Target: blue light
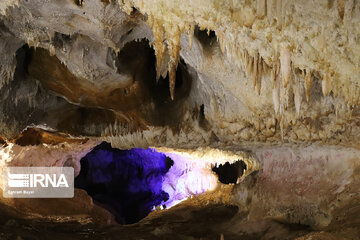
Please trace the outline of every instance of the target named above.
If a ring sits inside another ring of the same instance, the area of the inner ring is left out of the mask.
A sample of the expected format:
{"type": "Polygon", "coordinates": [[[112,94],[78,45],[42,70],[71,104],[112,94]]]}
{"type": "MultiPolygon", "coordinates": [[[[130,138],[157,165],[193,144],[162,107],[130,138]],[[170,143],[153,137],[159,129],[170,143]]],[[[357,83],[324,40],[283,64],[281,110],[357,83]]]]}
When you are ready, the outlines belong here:
{"type": "Polygon", "coordinates": [[[75,180],[75,187],[85,189],[93,199],[111,211],[115,215],[117,222],[126,224],[136,222],[145,217],[152,210],[153,206],[159,205],[168,199],[169,195],[162,190],[162,183],[165,175],[171,165],[171,160],[167,158],[164,154],[148,149],[141,149],[121,150],[112,148],[109,143],[103,143],[96,147],[81,160],[81,171],[79,175],[75,180]]]}
{"type": "Polygon", "coordinates": [[[215,187],[217,183],[217,178],[212,174],[210,166],[200,160],[195,161],[172,153],[160,153],[153,149],[146,149],[136,148],[129,150],[121,150],[112,148],[110,144],[104,142],[96,147],[81,160],[81,170],[79,175],[75,180],[75,187],[86,190],[91,197],[99,204],[113,213],[117,222],[124,224],[128,224],[137,222],[148,215],[155,207],[160,205],[168,208],[186,199],[190,196],[199,194],[215,187]]]}

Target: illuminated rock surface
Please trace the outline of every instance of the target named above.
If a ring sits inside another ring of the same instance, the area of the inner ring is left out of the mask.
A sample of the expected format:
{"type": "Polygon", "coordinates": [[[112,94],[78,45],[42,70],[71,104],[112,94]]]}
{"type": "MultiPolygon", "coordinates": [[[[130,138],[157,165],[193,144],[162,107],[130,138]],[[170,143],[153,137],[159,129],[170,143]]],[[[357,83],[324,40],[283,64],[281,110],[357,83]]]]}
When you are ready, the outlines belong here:
{"type": "Polygon", "coordinates": [[[107,143],[103,143],[95,148],[81,160],[81,170],[75,181],[75,187],[85,189],[94,200],[114,211],[116,219],[119,223],[136,223],[147,215],[156,206],[160,205],[169,199],[169,194],[162,190],[163,178],[173,164],[172,160],[168,158],[163,154],[154,152],[150,149],[135,149],[122,151],[113,148],[107,143]]]}
{"type": "MultiPolygon", "coordinates": [[[[161,172],[156,193],[166,192],[167,196],[145,208],[147,212],[156,204],[155,210],[138,223],[128,226],[116,225],[114,211],[99,204],[95,197],[80,189],[76,190],[74,199],[60,200],[21,200],[0,198],[0,239],[77,239],[85,237],[97,239],[111,238],[140,239],[360,239],[360,156],[359,147],[360,125],[360,23],[360,2],[355,0],[321,0],[317,1],[293,0],[182,0],[70,0],[56,1],[34,0],[1,0],[0,5],[0,169],[7,166],[74,166],[76,176],[85,169],[80,161],[83,157],[110,176],[123,168],[108,168],[104,157],[84,157],[92,155],[104,140],[117,152],[126,152],[133,148],[155,149],[163,161],[166,156],[175,161],[172,167],[154,166],[152,173],[161,172]],[[235,184],[222,184],[223,172],[234,177],[235,184]],[[161,205],[173,207],[162,211],[161,205]],[[239,168],[236,164],[242,161],[245,165],[239,168]],[[216,170],[221,165],[229,170],[216,170]]],[[[123,158],[123,166],[143,166],[138,160],[123,158]]],[[[127,181],[134,185],[149,186],[131,176],[127,181]]],[[[101,179],[94,174],[93,182],[101,179]]]]}

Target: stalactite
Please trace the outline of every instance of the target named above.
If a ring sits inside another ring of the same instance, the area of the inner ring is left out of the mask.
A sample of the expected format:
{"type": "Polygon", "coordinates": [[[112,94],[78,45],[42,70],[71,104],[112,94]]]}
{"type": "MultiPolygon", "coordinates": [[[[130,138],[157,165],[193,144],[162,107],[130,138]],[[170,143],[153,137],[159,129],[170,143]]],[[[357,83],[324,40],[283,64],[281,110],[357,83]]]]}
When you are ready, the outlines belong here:
{"type": "Polygon", "coordinates": [[[265,17],[265,16],[267,12],[267,0],[257,0],[256,12],[258,17],[262,18],[265,17]]]}
{"type": "Polygon", "coordinates": [[[217,37],[220,46],[221,52],[224,53],[224,47],[225,49],[224,42],[224,38],[223,34],[219,32],[218,35],[218,39],[217,37]]]}
{"type": "Polygon", "coordinates": [[[261,57],[259,57],[257,69],[257,78],[256,76],[257,81],[256,86],[257,84],[257,90],[259,96],[261,92],[261,85],[263,70],[262,72],[263,68],[263,61],[261,57]]]}
{"type": "Polygon", "coordinates": [[[156,78],[158,81],[159,77],[160,79],[162,62],[167,49],[166,45],[164,41],[165,30],[162,25],[162,23],[150,17],[148,19],[148,23],[150,26],[152,28],[155,40],[153,44],[154,52],[155,50],[156,60],[156,78]]]}
{"type": "Polygon", "coordinates": [[[273,20],[276,10],[276,4],[275,0],[267,0],[267,10],[266,8],[267,12],[266,15],[269,22],[271,22],[273,20]]]}
{"type": "Polygon", "coordinates": [[[250,77],[251,75],[252,70],[253,58],[250,57],[247,51],[245,53],[245,57],[246,67],[245,65],[247,77],[250,77]]]}
{"type": "Polygon", "coordinates": [[[302,92],[302,88],[300,82],[299,76],[296,73],[294,76],[295,82],[293,87],[294,93],[294,99],[295,107],[297,115],[299,115],[301,107],[303,93],[302,92]]]}
{"type": "Polygon", "coordinates": [[[287,109],[289,108],[290,100],[292,92],[292,86],[288,86],[287,88],[282,88],[283,92],[282,96],[283,96],[282,101],[284,108],[282,109],[287,109]]]}
{"type": "Polygon", "coordinates": [[[281,0],[277,0],[275,4],[276,4],[276,15],[278,26],[280,26],[281,27],[283,23],[283,1],[281,0]]]}
{"type": "Polygon", "coordinates": [[[262,57],[262,72],[264,75],[268,75],[269,73],[269,67],[266,63],[264,59],[262,57]]]}
{"type": "Polygon", "coordinates": [[[18,7],[19,5],[19,0],[8,0],[6,1],[1,1],[0,4],[0,14],[6,16],[7,14],[7,8],[12,7],[16,7],[14,6],[18,7]]]}
{"type": "Polygon", "coordinates": [[[272,88],[274,89],[276,85],[276,68],[273,64],[272,70],[271,68],[271,73],[270,78],[271,76],[270,80],[271,78],[272,88]]]}
{"type": "Polygon", "coordinates": [[[331,86],[329,78],[329,74],[326,72],[324,75],[324,76],[322,80],[322,92],[324,96],[328,96],[331,90],[331,86]]]}
{"type": "Polygon", "coordinates": [[[50,56],[54,56],[55,54],[55,49],[54,45],[50,44],[49,47],[49,52],[50,56]]]}
{"type": "Polygon", "coordinates": [[[258,69],[258,54],[254,54],[256,55],[253,58],[252,63],[251,76],[252,74],[253,86],[255,89],[257,81],[258,69]]]}
{"type": "Polygon", "coordinates": [[[287,47],[283,47],[280,52],[280,57],[281,71],[282,81],[285,89],[290,81],[291,73],[291,65],[290,52],[288,48],[287,47]]]}
{"type": "Polygon", "coordinates": [[[175,89],[176,75],[176,70],[178,65],[179,57],[179,53],[181,48],[180,45],[180,39],[182,31],[177,27],[179,26],[169,26],[166,31],[168,44],[168,48],[170,56],[170,61],[168,62],[169,80],[169,87],[171,99],[174,100],[175,89]]]}
{"type": "Polygon", "coordinates": [[[235,49],[235,53],[237,61],[236,62],[237,67],[240,69],[243,67],[247,68],[246,67],[245,58],[244,51],[243,51],[239,49],[235,49]]]}
{"type": "Polygon", "coordinates": [[[281,138],[283,141],[284,137],[284,118],[283,120],[284,116],[282,115],[281,114],[279,124],[281,134],[281,138]]]}
{"type": "MultiPolygon", "coordinates": [[[[181,35],[185,28],[185,26],[178,26],[174,24],[161,22],[153,18],[149,17],[147,22],[152,29],[155,39],[153,45],[156,57],[156,70],[157,74],[156,79],[160,79],[163,60],[167,50],[170,56],[170,59],[167,64],[169,76],[169,88],[171,99],[174,100],[175,91],[176,71],[178,65],[179,59],[179,53],[181,48],[180,43],[180,39],[181,35]]],[[[194,29],[194,25],[187,25],[188,30],[190,31],[189,35],[193,35],[194,29]]],[[[190,36],[191,40],[191,46],[192,44],[192,36],[190,36]]]]}
{"type": "Polygon", "coordinates": [[[192,49],[194,34],[195,25],[193,24],[190,25],[189,34],[189,45],[191,51],[192,49]]]}
{"type": "Polygon", "coordinates": [[[280,80],[276,77],[275,76],[274,83],[274,87],[272,91],[273,102],[274,106],[275,114],[278,114],[280,109],[280,84],[281,86],[280,80]]]}
{"type": "Polygon", "coordinates": [[[311,87],[312,75],[310,70],[307,69],[306,71],[305,80],[305,85],[306,97],[308,103],[310,99],[311,87]]]}

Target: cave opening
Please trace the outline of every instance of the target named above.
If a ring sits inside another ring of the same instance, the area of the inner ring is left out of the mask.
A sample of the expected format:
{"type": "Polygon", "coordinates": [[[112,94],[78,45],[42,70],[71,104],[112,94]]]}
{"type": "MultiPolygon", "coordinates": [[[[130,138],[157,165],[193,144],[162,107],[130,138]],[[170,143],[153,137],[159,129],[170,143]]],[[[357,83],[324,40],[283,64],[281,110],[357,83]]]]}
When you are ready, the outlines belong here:
{"type": "Polygon", "coordinates": [[[104,142],[96,147],[81,160],[81,170],[79,175],[75,180],[75,187],[85,189],[92,198],[100,205],[107,209],[114,214],[116,221],[123,224],[129,224],[137,222],[149,214],[153,207],[161,204],[169,199],[169,195],[162,189],[162,181],[165,174],[174,163],[169,157],[150,149],[143,149],[137,148],[129,150],[121,150],[112,148],[110,144],[104,142]]]}
{"type": "Polygon", "coordinates": [[[220,182],[224,184],[236,184],[238,180],[244,173],[247,168],[247,167],[246,163],[242,160],[238,160],[238,161],[231,163],[227,162],[224,164],[220,164],[213,167],[212,170],[214,172],[218,175],[219,179],[220,182]]]}
{"type": "MultiPolygon", "coordinates": [[[[142,112],[143,116],[151,125],[158,126],[169,126],[174,129],[177,129],[181,123],[184,115],[187,110],[186,101],[190,93],[194,79],[190,68],[180,55],[178,65],[176,72],[174,95],[174,100],[171,99],[170,93],[169,72],[160,74],[159,80],[156,77],[156,59],[155,52],[148,40],[144,40],[127,42],[118,54],[116,58],[111,57],[111,62],[115,61],[116,68],[119,73],[127,73],[133,76],[138,88],[132,87],[128,89],[123,89],[128,100],[125,105],[132,104],[133,101],[129,101],[132,93],[136,97],[141,97],[141,101],[136,104],[136,108],[143,107],[142,112]]],[[[116,55],[114,53],[110,55],[116,55]]]]}
{"type": "MultiPolygon", "coordinates": [[[[109,65],[113,64],[114,61],[118,73],[127,73],[133,76],[134,80],[139,82],[139,85],[143,88],[143,92],[147,97],[145,101],[147,102],[151,99],[155,104],[162,105],[174,104],[170,97],[169,82],[169,75],[168,71],[165,75],[160,75],[160,79],[156,79],[156,58],[154,49],[151,46],[148,40],[143,39],[138,41],[131,41],[125,44],[115,58],[116,54],[112,49],[110,56],[109,65]],[[142,72],[138,70],[142,68],[142,72]]],[[[191,88],[192,79],[189,73],[188,67],[184,60],[180,57],[177,69],[176,68],[175,89],[175,103],[184,98],[187,97],[191,88]]]]}
{"type": "Polygon", "coordinates": [[[195,27],[194,35],[196,38],[202,45],[205,50],[208,49],[209,49],[217,43],[217,37],[216,32],[210,29],[200,29],[199,25],[195,27]]]}
{"type": "Polygon", "coordinates": [[[85,190],[93,199],[95,203],[106,209],[114,215],[116,221],[121,224],[130,224],[135,223],[146,217],[152,210],[169,208],[185,200],[191,196],[197,195],[216,188],[218,182],[216,176],[211,170],[211,166],[207,163],[190,159],[173,153],[165,152],[159,152],[153,148],[144,149],[140,148],[135,148],[128,150],[113,149],[109,143],[103,142],[81,159],[81,170],[79,174],[75,179],[75,187],[85,190]]]}

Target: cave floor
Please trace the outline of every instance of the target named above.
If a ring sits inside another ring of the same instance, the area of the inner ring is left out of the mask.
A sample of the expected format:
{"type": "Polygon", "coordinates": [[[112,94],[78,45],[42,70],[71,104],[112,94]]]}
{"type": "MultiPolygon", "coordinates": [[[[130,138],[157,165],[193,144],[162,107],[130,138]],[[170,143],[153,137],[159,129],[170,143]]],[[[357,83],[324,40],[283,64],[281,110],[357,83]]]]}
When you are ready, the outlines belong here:
{"type": "Polygon", "coordinates": [[[90,223],[82,224],[75,220],[65,221],[44,220],[40,218],[24,219],[19,212],[3,205],[0,205],[0,240],[25,239],[33,240],[50,239],[54,240],[67,239],[167,239],[242,239],[246,240],[257,239],[294,239],[309,234],[311,231],[308,227],[301,225],[284,224],[273,220],[265,219],[254,222],[246,221],[246,215],[239,213],[238,207],[224,204],[211,204],[204,206],[192,206],[191,201],[186,202],[165,211],[159,210],[152,213],[149,216],[138,223],[129,225],[101,225],[90,223]]]}

